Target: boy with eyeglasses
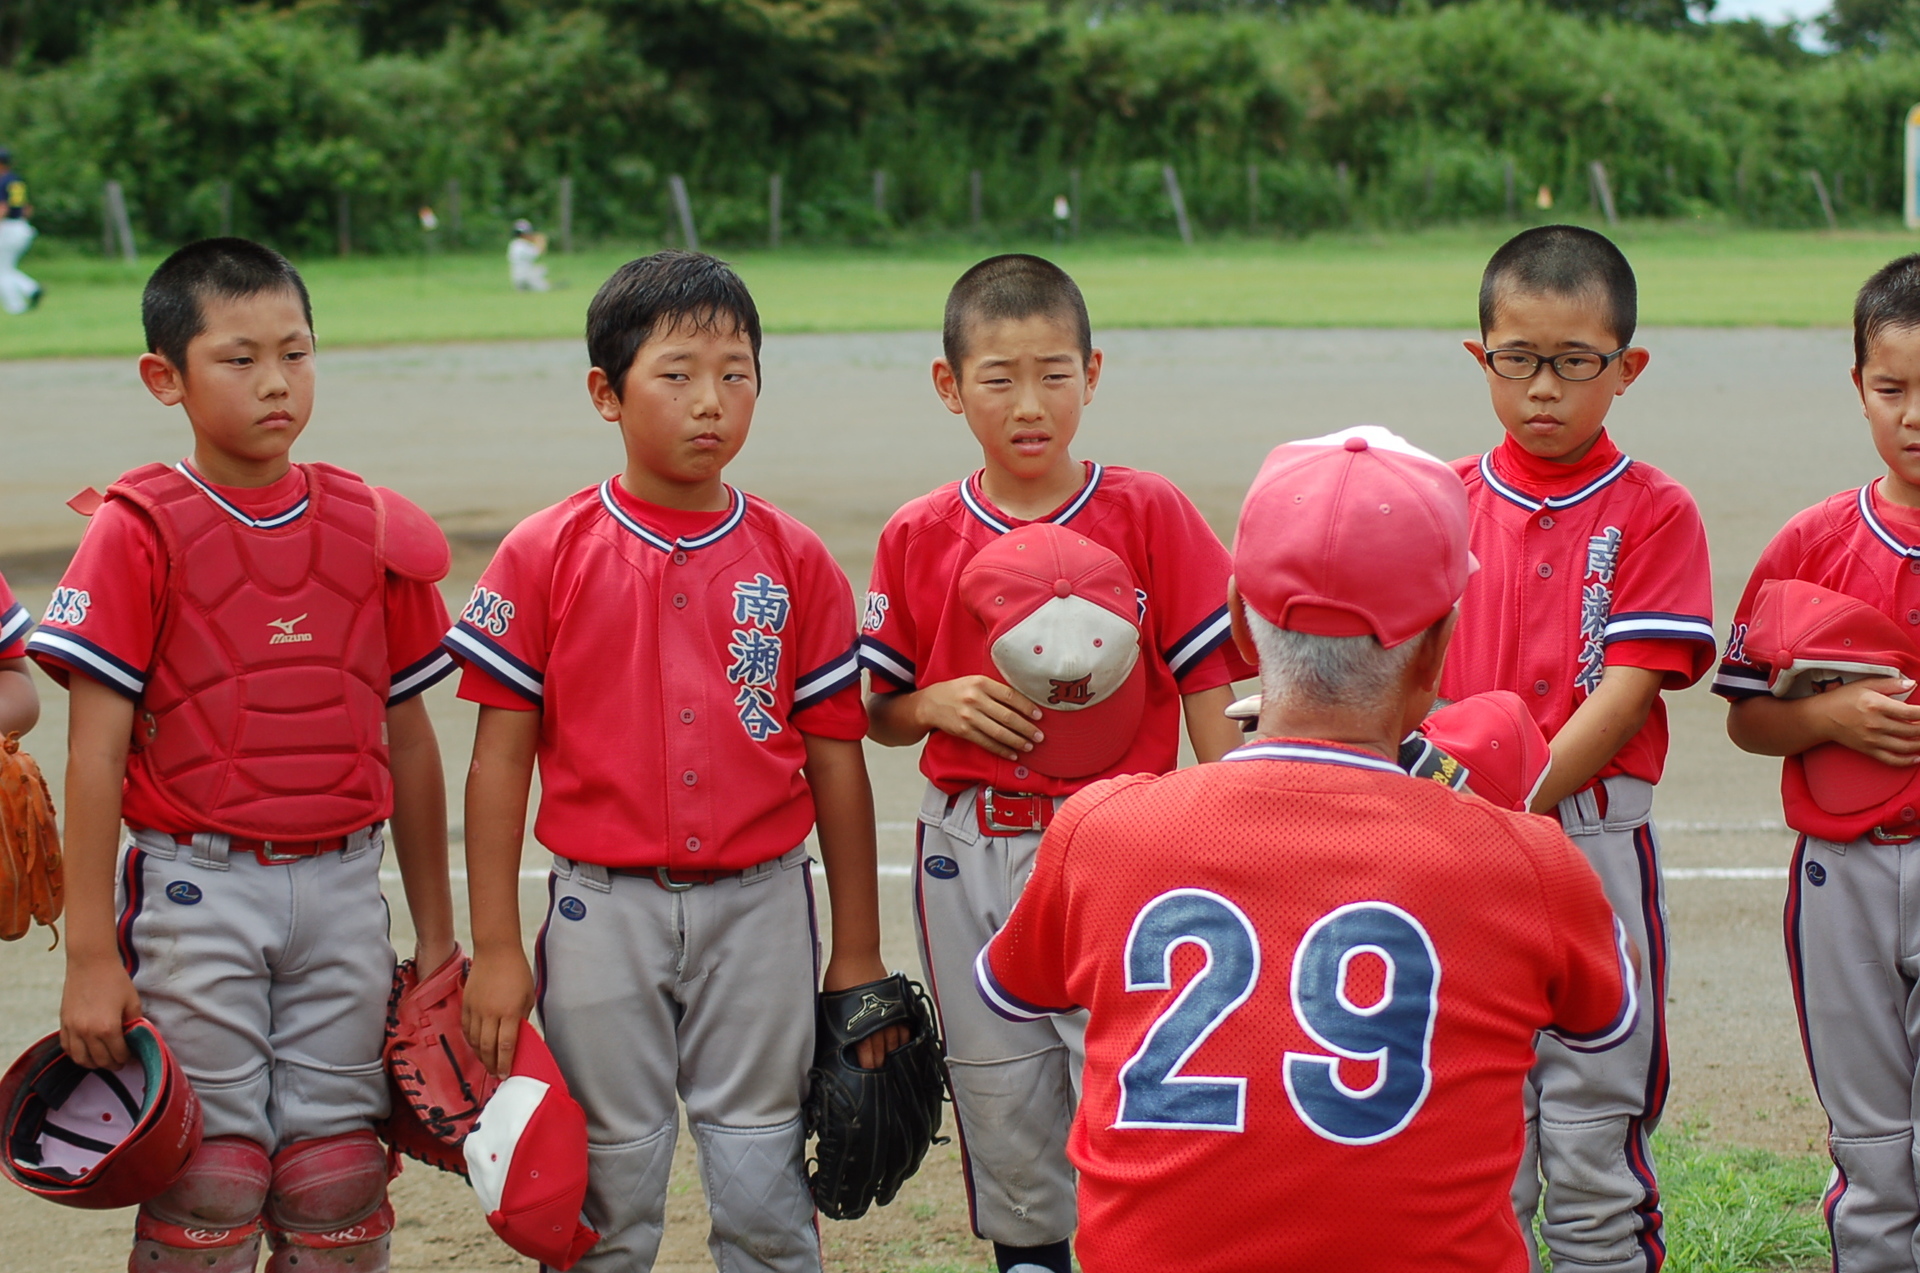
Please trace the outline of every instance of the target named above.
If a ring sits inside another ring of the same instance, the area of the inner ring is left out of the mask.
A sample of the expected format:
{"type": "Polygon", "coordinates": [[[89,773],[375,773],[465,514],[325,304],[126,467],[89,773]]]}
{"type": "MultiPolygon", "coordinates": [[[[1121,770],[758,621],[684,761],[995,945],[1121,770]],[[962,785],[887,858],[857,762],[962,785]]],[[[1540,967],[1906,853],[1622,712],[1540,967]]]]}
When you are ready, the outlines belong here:
{"type": "Polygon", "coordinates": [[[1650,806],[1669,742],[1661,691],[1683,689],[1707,673],[1715,655],[1707,542],[1696,504],[1679,482],[1618,450],[1603,427],[1610,405],[1645,371],[1650,352],[1632,344],[1638,296],[1633,271],[1617,246],[1598,233],[1569,225],[1528,229],[1497,250],[1484,272],[1479,301],[1481,340],[1464,342],[1486,376],[1495,413],[1507,435],[1495,449],[1454,463],[1468,489],[1472,516],[1471,549],[1481,566],[1468,586],[1440,694],[1451,700],[1495,689],[1518,692],[1551,742],[1552,768],[1533,800],[1534,812],[1554,814],[1599,875],[1609,900],[1643,955],[1640,1023],[1633,1038],[1610,1052],[1583,1055],[1543,1035],[1526,1089],[1527,1141],[1513,1196],[1521,1231],[1529,1237],[1545,1191],[1539,1232],[1559,1269],[1654,1273],[1665,1259],[1658,1188],[1648,1143],[1664,1104],[1669,1079],[1664,1016],[1667,970],[1665,899],[1650,806]]]}

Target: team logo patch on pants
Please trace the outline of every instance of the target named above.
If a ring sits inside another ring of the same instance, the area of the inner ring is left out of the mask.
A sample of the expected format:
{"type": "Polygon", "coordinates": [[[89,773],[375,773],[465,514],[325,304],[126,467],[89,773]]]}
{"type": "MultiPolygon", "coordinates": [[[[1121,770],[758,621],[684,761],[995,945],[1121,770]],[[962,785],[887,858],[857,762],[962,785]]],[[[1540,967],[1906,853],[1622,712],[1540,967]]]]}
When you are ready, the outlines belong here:
{"type": "Polygon", "coordinates": [[[958,862],[953,858],[942,855],[934,855],[926,858],[924,862],[924,870],[928,875],[938,879],[951,879],[956,878],[960,870],[958,862]]]}
{"type": "Polygon", "coordinates": [[[203,893],[199,887],[188,881],[182,880],[170,883],[165,890],[165,894],[171,901],[183,905],[196,905],[203,899],[203,893]]]}
{"type": "Polygon", "coordinates": [[[586,913],[586,907],[583,901],[577,898],[569,896],[560,900],[557,908],[562,917],[571,921],[578,921],[583,919],[586,913]]]}

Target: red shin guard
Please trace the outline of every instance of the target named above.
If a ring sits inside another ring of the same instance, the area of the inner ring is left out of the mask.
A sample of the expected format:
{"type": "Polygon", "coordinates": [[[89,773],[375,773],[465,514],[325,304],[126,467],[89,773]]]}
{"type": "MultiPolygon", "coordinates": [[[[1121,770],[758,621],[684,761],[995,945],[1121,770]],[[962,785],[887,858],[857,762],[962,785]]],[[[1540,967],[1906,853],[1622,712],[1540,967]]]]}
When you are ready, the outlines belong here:
{"type": "Polygon", "coordinates": [[[184,1174],[169,1190],[141,1207],[136,1218],[135,1242],[128,1266],[130,1273],[253,1273],[257,1260],[261,1229],[260,1214],[267,1197],[271,1168],[264,1148],[241,1137],[219,1137],[204,1141],[184,1174]]]}
{"type": "Polygon", "coordinates": [[[273,1157],[272,1188],[265,1212],[272,1251],[267,1273],[387,1273],[394,1214],[385,1192],[389,1177],[387,1153],[370,1130],[292,1144],[273,1157]]]}

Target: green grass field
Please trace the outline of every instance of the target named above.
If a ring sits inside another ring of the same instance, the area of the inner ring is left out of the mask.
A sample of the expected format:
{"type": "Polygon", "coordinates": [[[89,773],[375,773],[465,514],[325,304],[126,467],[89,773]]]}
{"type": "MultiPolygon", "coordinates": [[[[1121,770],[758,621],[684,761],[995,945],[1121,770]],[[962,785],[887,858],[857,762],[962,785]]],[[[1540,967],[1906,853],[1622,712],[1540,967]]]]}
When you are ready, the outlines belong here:
{"type": "MultiPolygon", "coordinates": [[[[768,330],[782,332],[926,329],[937,326],[946,289],[963,268],[989,251],[1023,248],[1054,256],[1073,272],[1087,295],[1095,326],[1471,327],[1479,270],[1511,227],[1487,226],[1388,235],[1332,234],[1300,240],[1224,240],[1187,247],[1161,240],[1094,241],[1083,245],[943,243],[889,248],[726,252],[754,289],[768,330]]],[[[1743,230],[1649,223],[1617,231],[1640,276],[1642,322],[1651,325],[1846,325],[1853,291],[1876,266],[1920,245],[1920,237],[1889,230],[1830,233],[1743,230]]],[[[658,245],[632,244],[549,258],[557,290],[543,295],[509,290],[503,255],[319,258],[301,263],[313,294],[320,337],[330,347],[419,342],[577,337],[591,292],[620,261],[658,245]]],[[[101,260],[70,244],[42,244],[24,263],[48,290],[44,305],[27,317],[0,316],[0,359],[139,353],[138,290],[157,253],[132,266],[101,260]]]]}

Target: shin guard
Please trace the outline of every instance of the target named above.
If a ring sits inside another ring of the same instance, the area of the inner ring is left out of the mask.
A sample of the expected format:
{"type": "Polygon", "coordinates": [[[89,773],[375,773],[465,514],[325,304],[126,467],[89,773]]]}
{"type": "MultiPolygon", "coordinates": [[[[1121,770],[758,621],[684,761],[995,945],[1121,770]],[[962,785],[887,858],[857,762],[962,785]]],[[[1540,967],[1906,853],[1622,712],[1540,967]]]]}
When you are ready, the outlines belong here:
{"type": "Polygon", "coordinates": [[[135,1242],[128,1266],[130,1273],[252,1273],[257,1262],[261,1229],[260,1214],[267,1197],[271,1171],[269,1158],[261,1146],[242,1137],[217,1137],[203,1141],[184,1174],[172,1187],[140,1208],[136,1219],[135,1242]]]}
{"type": "Polygon", "coordinates": [[[265,1213],[272,1253],[267,1268],[270,1273],[387,1273],[394,1214],[385,1192],[389,1177],[387,1153],[370,1130],[291,1144],[273,1158],[272,1186],[265,1213]]]}

